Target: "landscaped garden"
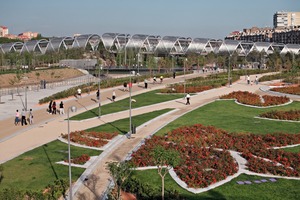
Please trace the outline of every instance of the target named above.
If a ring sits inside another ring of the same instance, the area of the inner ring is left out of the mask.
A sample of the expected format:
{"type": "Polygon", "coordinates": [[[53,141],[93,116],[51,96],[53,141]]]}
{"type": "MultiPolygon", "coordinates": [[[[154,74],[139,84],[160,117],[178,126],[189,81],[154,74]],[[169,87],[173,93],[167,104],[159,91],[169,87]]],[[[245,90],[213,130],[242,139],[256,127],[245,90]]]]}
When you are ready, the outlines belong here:
{"type": "MultiPolygon", "coordinates": [[[[56,140],[27,152],[13,159],[2,164],[3,168],[3,178],[0,185],[0,197],[3,195],[1,199],[6,199],[12,196],[5,196],[4,193],[6,187],[9,194],[16,193],[16,198],[18,193],[26,193],[30,196],[42,198],[59,198],[68,188],[68,166],[56,164],[56,162],[68,160],[68,145],[57,140],[56,140]]],[[[84,154],[91,156],[98,156],[103,151],[87,149],[71,146],[71,154],[72,158],[76,158],[80,157],[84,154]]],[[[82,168],[72,167],[72,180],[76,181],[85,170],[82,168]]]]}
{"type": "Polygon", "coordinates": [[[281,87],[276,87],[271,89],[271,91],[273,91],[283,93],[295,95],[300,95],[300,85],[295,85],[297,86],[293,85],[295,86],[281,87]]]}
{"type": "MultiPolygon", "coordinates": [[[[68,181],[68,166],[56,163],[64,161],[67,165],[68,161],[68,148],[67,144],[56,140],[27,152],[3,164],[3,178],[0,185],[0,199],[5,199],[13,197],[16,199],[26,196],[29,198],[38,199],[57,199],[65,193],[69,187],[68,181]]],[[[128,131],[129,123],[129,119],[127,118],[112,122],[86,130],[71,132],[71,138],[72,142],[88,146],[97,146],[97,147],[105,145],[110,140],[118,134],[124,134],[128,131]],[[105,141],[106,143],[97,142],[101,140],[105,141]],[[102,145],[97,145],[100,143],[104,144],[102,145]]],[[[82,165],[89,160],[91,156],[99,156],[102,151],[76,147],[71,144],[71,163],[82,165]]],[[[138,126],[154,118],[172,110],[173,109],[164,109],[132,117],[132,122],[137,126],[138,126]]],[[[84,168],[72,167],[72,180],[76,181],[84,171],[84,168]]],[[[63,138],[67,140],[67,135],[63,133],[63,138]]]]}
{"type": "MultiPolygon", "coordinates": [[[[299,108],[299,102],[294,102],[288,105],[272,108],[257,108],[249,107],[237,104],[233,101],[216,101],[189,113],[179,118],[165,127],[150,139],[145,141],[145,144],[136,152],[132,154],[132,161],[139,166],[154,166],[151,151],[156,146],[162,146],[166,149],[174,149],[180,152],[181,165],[174,167],[175,174],[190,187],[197,187],[202,188],[208,186],[226,178],[237,172],[237,163],[228,152],[228,150],[234,150],[240,152],[241,156],[248,161],[247,170],[257,173],[257,176],[242,174],[224,185],[200,194],[193,194],[179,187],[175,181],[168,175],[165,180],[166,192],[166,197],[174,199],[197,199],[201,198],[214,199],[262,199],[298,199],[300,180],[289,180],[278,178],[274,179],[258,176],[260,174],[299,177],[300,171],[300,150],[299,146],[291,148],[281,149],[272,149],[272,147],[280,147],[293,144],[300,144],[300,135],[294,133],[299,133],[300,127],[300,123],[280,122],[254,118],[262,113],[274,110],[282,110],[287,111],[293,109],[299,108]]],[[[156,170],[147,170],[147,174],[145,171],[135,171],[133,177],[129,180],[125,189],[137,194],[139,199],[160,199],[161,180],[156,170]],[[131,188],[135,188],[135,191],[129,190],[131,188]]]]}

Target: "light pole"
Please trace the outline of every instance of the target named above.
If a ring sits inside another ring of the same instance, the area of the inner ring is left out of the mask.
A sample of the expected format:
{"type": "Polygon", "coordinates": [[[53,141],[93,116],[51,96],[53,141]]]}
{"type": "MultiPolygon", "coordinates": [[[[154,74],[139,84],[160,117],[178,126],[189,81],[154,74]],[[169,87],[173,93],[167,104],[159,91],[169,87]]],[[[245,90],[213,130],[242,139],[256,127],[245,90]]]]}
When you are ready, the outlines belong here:
{"type": "Polygon", "coordinates": [[[228,72],[228,82],[230,88],[231,86],[231,75],[230,77],[231,69],[230,64],[231,56],[232,56],[230,53],[229,57],[229,61],[228,72]]]}
{"type": "Polygon", "coordinates": [[[72,181],[71,164],[71,158],[70,141],[70,131],[69,114],[70,109],[72,112],[76,112],[77,108],[76,106],[71,106],[70,107],[69,106],[67,111],[68,127],[68,153],[69,169],[69,199],[72,200],[72,181]]]}
{"type": "Polygon", "coordinates": [[[132,105],[131,106],[132,102],[131,96],[132,86],[132,80],[131,78],[132,74],[136,74],[135,73],[134,71],[130,71],[130,75],[129,90],[129,120],[130,118],[129,127],[130,125],[129,129],[128,138],[130,138],[132,133],[132,117],[131,113],[132,105]]]}
{"type": "Polygon", "coordinates": [[[98,85],[99,96],[98,99],[98,118],[102,117],[101,116],[101,101],[100,97],[101,97],[100,93],[100,89],[101,77],[101,72],[102,68],[103,67],[99,66],[98,77],[99,78],[98,85]]]}
{"type": "Polygon", "coordinates": [[[185,58],[184,67],[184,98],[186,95],[186,83],[185,72],[186,68],[185,70],[186,66],[187,58],[185,58]]]}

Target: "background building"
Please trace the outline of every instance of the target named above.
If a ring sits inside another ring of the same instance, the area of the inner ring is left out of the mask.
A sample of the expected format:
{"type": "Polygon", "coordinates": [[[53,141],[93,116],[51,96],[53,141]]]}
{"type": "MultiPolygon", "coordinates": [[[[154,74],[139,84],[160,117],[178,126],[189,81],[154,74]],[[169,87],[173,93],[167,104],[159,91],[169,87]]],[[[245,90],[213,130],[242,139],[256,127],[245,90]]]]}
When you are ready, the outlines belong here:
{"type": "Polygon", "coordinates": [[[273,21],[274,27],[272,28],[268,27],[264,28],[253,27],[248,29],[247,28],[240,32],[239,31],[235,31],[226,36],[224,40],[239,40],[255,42],[271,42],[289,44],[300,44],[300,12],[276,12],[273,17],[273,21]]]}
{"type": "Polygon", "coordinates": [[[276,12],[273,17],[273,24],[275,29],[280,28],[288,28],[299,27],[300,25],[300,12],[286,12],[280,11],[282,12],[276,12]]]}
{"type": "Polygon", "coordinates": [[[0,26],[0,37],[5,37],[3,36],[8,35],[8,28],[4,26],[0,26]]]}

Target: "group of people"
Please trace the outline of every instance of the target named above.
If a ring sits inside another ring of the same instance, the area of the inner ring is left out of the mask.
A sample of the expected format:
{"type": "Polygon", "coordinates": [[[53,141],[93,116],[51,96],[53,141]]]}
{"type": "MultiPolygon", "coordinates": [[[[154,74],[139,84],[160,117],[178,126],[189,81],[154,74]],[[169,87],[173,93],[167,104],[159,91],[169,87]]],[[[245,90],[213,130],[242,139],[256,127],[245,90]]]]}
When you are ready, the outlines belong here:
{"type": "Polygon", "coordinates": [[[31,108],[27,114],[27,111],[24,109],[23,108],[20,115],[19,110],[16,110],[15,117],[15,124],[16,126],[19,125],[20,122],[22,126],[25,125],[27,125],[27,121],[30,125],[33,124],[33,113],[31,108]]]}
{"type": "MultiPolygon", "coordinates": [[[[57,114],[57,107],[56,102],[51,100],[49,103],[48,109],[48,113],[51,114],[57,114]]],[[[65,114],[64,109],[64,104],[62,100],[59,105],[59,113],[60,115],[65,114]]]]}
{"type": "MultiPolygon", "coordinates": [[[[251,80],[249,75],[247,75],[246,79],[247,77],[247,84],[250,85],[251,83],[251,86],[253,82],[251,80]]],[[[256,76],[254,81],[257,86],[258,83],[258,77],[256,76]]]]}

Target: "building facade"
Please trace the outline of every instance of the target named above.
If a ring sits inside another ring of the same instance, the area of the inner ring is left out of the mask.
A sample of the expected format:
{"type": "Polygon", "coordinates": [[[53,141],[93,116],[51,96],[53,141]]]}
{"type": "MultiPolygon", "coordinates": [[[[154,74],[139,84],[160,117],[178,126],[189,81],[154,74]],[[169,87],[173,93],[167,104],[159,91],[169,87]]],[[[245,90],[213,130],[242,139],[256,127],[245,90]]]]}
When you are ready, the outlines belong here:
{"type": "Polygon", "coordinates": [[[299,27],[300,25],[300,12],[286,12],[280,11],[282,12],[276,12],[273,17],[273,24],[275,29],[280,28],[290,28],[299,27]]]}
{"type": "Polygon", "coordinates": [[[0,37],[6,37],[4,36],[8,35],[8,28],[4,26],[0,26],[0,37]]]}

